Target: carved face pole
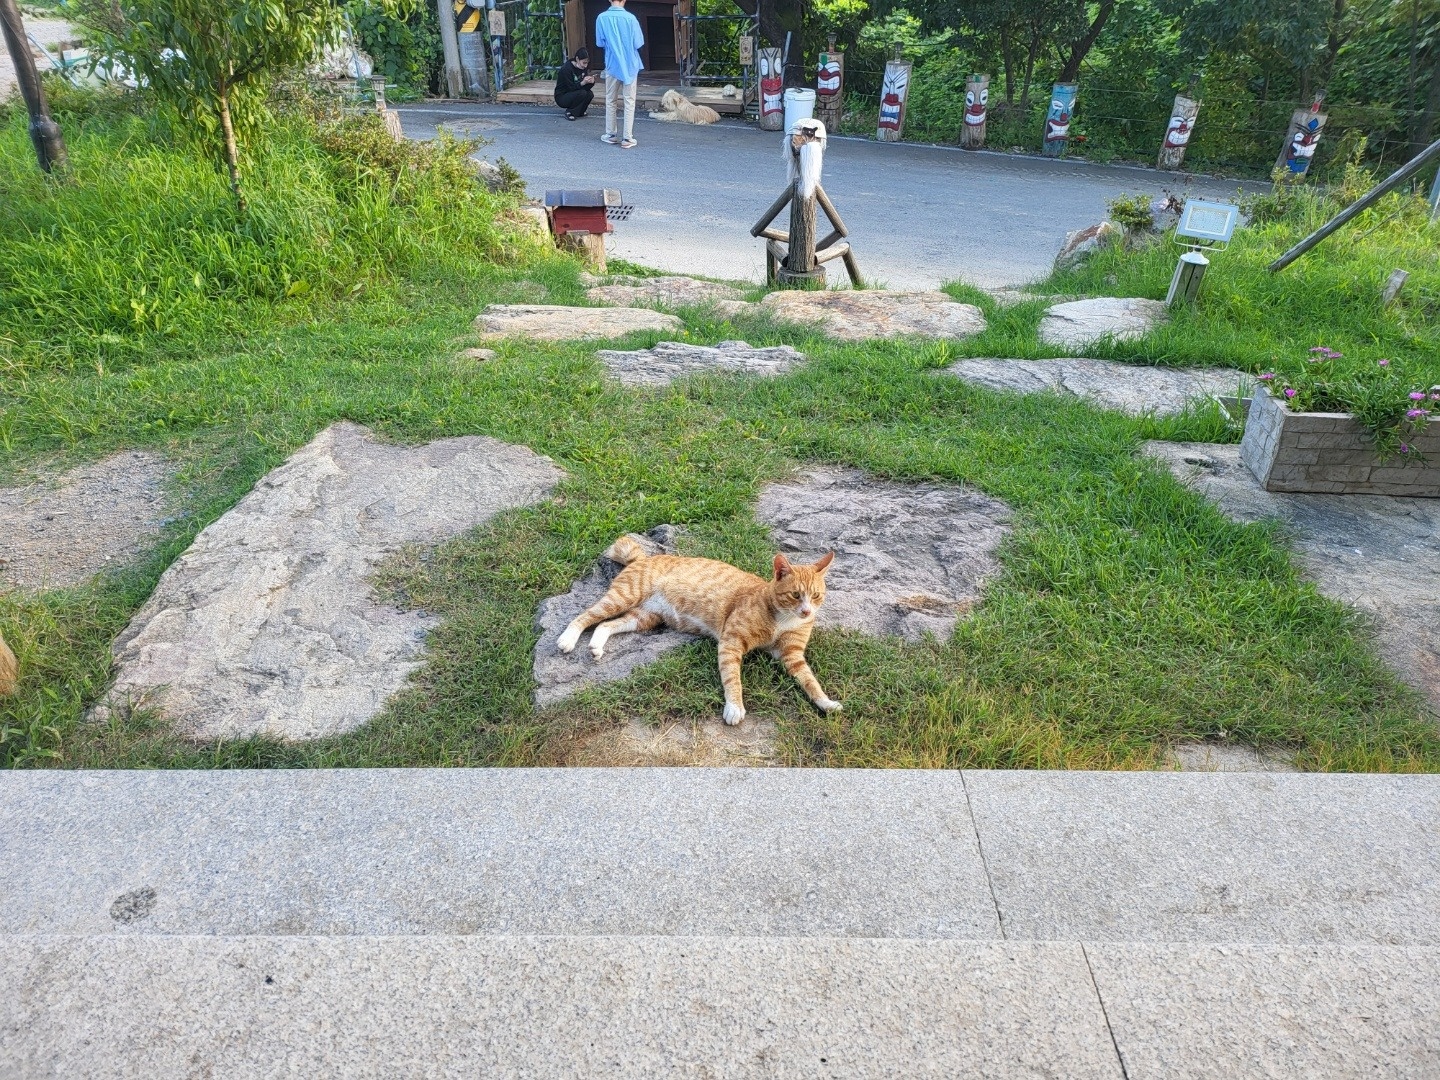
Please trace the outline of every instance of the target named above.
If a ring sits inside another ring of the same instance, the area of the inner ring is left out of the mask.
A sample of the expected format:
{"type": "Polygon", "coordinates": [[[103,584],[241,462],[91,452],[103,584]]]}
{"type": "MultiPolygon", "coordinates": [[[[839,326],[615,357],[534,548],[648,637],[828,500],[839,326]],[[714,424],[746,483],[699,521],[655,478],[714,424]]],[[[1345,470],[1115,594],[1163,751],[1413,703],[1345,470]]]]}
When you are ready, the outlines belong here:
{"type": "Polygon", "coordinates": [[[782,52],[777,48],[761,48],[758,59],[760,94],[759,124],[763,130],[779,130],[783,125],[783,85],[782,52]]]}
{"type": "Polygon", "coordinates": [[[988,93],[989,75],[971,74],[967,80],[965,94],[965,107],[959,141],[962,148],[977,149],[984,145],[988,112],[988,93]]]}
{"type": "Polygon", "coordinates": [[[1180,168],[1195,125],[1200,102],[1183,94],[1176,96],[1163,138],[1158,160],[1158,168],[1162,170],[1175,170],[1180,168]]]}
{"type": "Polygon", "coordinates": [[[899,60],[887,62],[882,86],[877,131],[877,138],[881,141],[899,141],[903,127],[905,106],[912,67],[911,63],[899,60]]]}
{"type": "Polygon", "coordinates": [[[1062,156],[1065,152],[1071,137],[1070,132],[1078,95],[1078,84],[1056,83],[1053,87],[1050,106],[1045,123],[1043,139],[1043,152],[1048,156],[1062,156]]]}
{"type": "Polygon", "coordinates": [[[830,50],[820,53],[817,66],[816,91],[816,116],[829,128],[838,128],[843,101],[843,77],[844,53],[830,50]]]}
{"type": "Polygon", "coordinates": [[[1319,101],[1310,109],[1297,110],[1293,115],[1276,167],[1297,178],[1302,177],[1307,173],[1316,152],[1322,131],[1328,117],[1318,111],[1319,101]]]}

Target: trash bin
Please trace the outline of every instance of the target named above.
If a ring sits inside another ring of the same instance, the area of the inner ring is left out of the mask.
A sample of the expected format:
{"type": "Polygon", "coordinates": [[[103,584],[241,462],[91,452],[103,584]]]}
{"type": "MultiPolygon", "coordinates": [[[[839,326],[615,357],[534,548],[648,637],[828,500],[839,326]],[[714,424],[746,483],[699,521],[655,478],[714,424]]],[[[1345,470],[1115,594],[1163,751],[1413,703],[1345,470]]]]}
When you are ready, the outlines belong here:
{"type": "Polygon", "coordinates": [[[787,134],[793,132],[796,123],[801,120],[813,118],[816,96],[814,89],[790,88],[784,92],[784,129],[787,134]]]}

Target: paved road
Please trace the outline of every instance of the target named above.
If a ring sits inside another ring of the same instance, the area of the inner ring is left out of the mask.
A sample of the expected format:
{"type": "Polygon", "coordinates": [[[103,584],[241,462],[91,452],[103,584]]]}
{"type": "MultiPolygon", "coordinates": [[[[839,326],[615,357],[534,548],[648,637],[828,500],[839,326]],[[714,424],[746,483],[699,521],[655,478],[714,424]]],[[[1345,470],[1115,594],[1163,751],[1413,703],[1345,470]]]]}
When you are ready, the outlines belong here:
{"type": "MultiPolygon", "coordinates": [[[[71,40],[76,36],[70,26],[63,20],[26,17],[22,20],[27,33],[40,41],[58,58],[60,43],[71,40]]],[[[17,86],[14,65],[7,48],[0,40],[0,100],[4,100],[17,86]]],[[[37,58],[37,66],[41,73],[49,69],[49,63],[32,46],[32,52],[37,58]]]]}
{"type": "MultiPolygon", "coordinates": [[[[1180,190],[1183,180],[1149,170],[907,144],[888,145],[850,138],[831,140],[824,184],[850,229],[862,270],[869,278],[895,287],[923,288],[958,279],[989,287],[1018,284],[1045,276],[1066,233],[1102,219],[1108,200],[1121,193],[1180,190]]],[[[499,106],[447,104],[403,108],[404,131],[413,138],[432,138],[438,127],[494,140],[482,156],[504,157],[525,176],[532,196],[554,187],[618,187],[636,211],[612,236],[611,254],[668,270],[758,280],[763,276],[763,248],[748,230],[784,186],[779,136],[733,120],[703,128],[637,119],[638,148],[627,152],[600,143],[603,116],[568,123],[557,110],[523,105],[499,106]]],[[[1187,192],[1226,199],[1234,197],[1239,182],[1197,178],[1184,185],[1187,192]]],[[[836,265],[831,282],[844,273],[836,265]]]]}

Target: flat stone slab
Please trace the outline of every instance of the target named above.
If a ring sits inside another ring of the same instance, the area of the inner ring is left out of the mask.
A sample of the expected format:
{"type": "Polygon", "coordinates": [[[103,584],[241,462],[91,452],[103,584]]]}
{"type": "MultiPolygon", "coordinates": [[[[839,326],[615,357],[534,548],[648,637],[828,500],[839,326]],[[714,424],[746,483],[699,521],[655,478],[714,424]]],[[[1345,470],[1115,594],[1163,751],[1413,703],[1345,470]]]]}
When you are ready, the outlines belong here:
{"type": "MultiPolygon", "coordinates": [[[[536,687],[534,694],[535,705],[543,707],[556,703],[589,686],[622,680],[644,665],[652,662],[674,649],[701,639],[695,636],[667,629],[616,635],[609,640],[603,658],[597,663],[586,646],[567,654],[560,653],[555,643],[567,624],[602,597],[624,566],[602,556],[590,573],[574,584],[568,593],[543,600],[537,610],[536,625],[540,633],[535,648],[533,668],[536,687]]],[[[676,528],[663,524],[644,536],[636,536],[651,554],[675,554],[676,528]]]]}
{"type": "Polygon", "coordinates": [[[1168,772],[1131,773],[966,771],[966,790],[1007,937],[1043,940],[1304,943],[1440,946],[1440,776],[1168,772]]]}
{"type": "Polygon", "coordinates": [[[166,484],[174,469],[162,456],[144,451],[127,451],[67,471],[52,481],[0,489],[0,583],[28,590],[76,586],[105,570],[124,565],[143,555],[157,538],[167,516],[166,484]]]}
{"type": "Polygon", "coordinates": [[[114,707],[154,706],[188,736],[207,739],[262,734],[288,739],[310,739],[354,729],[374,716],[420,664],[425,633],[439,622],[432,616],[382,605],[372,597],[369,580],[382,558],[409,544],[433,544],[482,523],[501,510],[540,501],[563,476],[553,462],[527,449],[480,437],[450,438],[415,447],[384,444],[358,425],[343,421],[326,429],[265,477],[234,508],[205,529],[163,575],[153,594],[113,645],[116,679],[109,698],[114,707]]]}
{"type": "Polygon", "coordinates": [[[510,337],[522,337],[547,341],[581,340],[618,338],[637,331],[678,333],[684,330],[684,323],[675,316],[646,308],[626,307],[575,307],[535,304],[496,304],[489,307],[474,320],[482,341],[492,341],[510,337]]]}
{"type": "Polygon", "coordinates": [[[1084,398],[1100,406],[1134,415],[1171,415],[1182,411],[1186,406],[1204,399],[1248,394],[1254,377],[1232,369],[1177,369],[1080,358],[1051,360],[973,359],[959,361],[946,368],[946,373],[992,390],[1025,393],[1055,391],[1084,398]]]}
{"type": "Polygon", "coordinates": [[[905,336],[950,339],[966,338],[983,332],[987,325],[983,313],[974,305],[960,303],[941,291],[911,292],[874,290],[821,291],[783,290],[767,294],[758,305],[759,309],[779,320],[815,326],[831,338],[848,341],[905,336]]]}
{"type": "Polygon", "coordinates": [[[945,938],[999,938],[998,924],[958,773],[944,771],[728,769],[559,769],[383,769],[5,773],[0,776],[0,810],[7,820],[0,871],[6,934],[501,934],[945,938]]]}
{"type": "Polygon", "coordinates": [[[1218,772],[1298,772],[1289,754],[1278,751],[1263,751],[1249,745],[1211,742],[1192,742],[1173,745],[1166,755],[1175,767],[1187,771],[1218,772]]]}
{"type": "Polygon", "coordinates": [[[11,1076],[223,1077],[232,1080],[281,1076],[606,1078],[737,1077],[947,1077],[1121,1080],[1116,1054],[1080,945],[1069,944],[689,938],[229,938],[110,937],[0,941],[0,1070],[11,1076]]]}
{"type": "Polygon", "coordinates": [[[827,575],[827,594],[816,624],[919,641],[926,632],[948,638],[958,618],[980,600],[986,580],[1000,571],[996,550],[1010,531],[1011,510],[1005,503],[976,491],[938,483],[912,484],[880,480],[853,469],[817,468],[791,481],[765,486],[758,501],[757,518],[769,526],[779,548],[807,562],[832,549],[837,555],[827,575]]]}
{"type": "Polygon", "coordinates": [[[1380,654],[1400,676],[1427,696],[1431,708],[1440,716],[1440,500],[1368,495],[1287,494],[1267,492],[1240,461],[1238,445],[1146,442],[1144,452],[1166,463],[1177,478],[1215,502],[1230,517],[1245,522],[1279,518],[1285,524],[1298,564],[1325,594],[1373,617],[1380,654]]]}
{"type": "Polygon", "coordinates": [[[806,357],[788,345],[755,348],[743,341],[724,341],[713,347],[665,340],[646,350],[632,351],[599,350],[597,354],[619,381],[627,385],[665,385],[678,378],[703,371],[748,373],[763,376],[779,374],[805,361],[806,357]]]}
{"type": "MultiPolygon", "coordinates": [[[[856,469],[812,469],[793,480],[765,486],[758,501],[757,518],[769,527],[778,548],[808,562],[833,549],[837,557],[827,575],[827,595],[816,625],[920,641],[927,632],[944,638],[980,598],[985,580],[999,571],[997,548],[1010,530],[1010,509],[1001,501],[953,485],[897,483],[877,480],[856,469]]],[[[570,620],[601,597],[621,567],[604,559],[567,594],[542,601],[537,617],[540,635],[535,652],[536,703],[545,707],[592,685],[619,680],[668,652],[699,638],[669,630],[617,635],[609,640],[604,658],[597,662],[583,646],[567,655],[559,653],[554,643],[570,620]]],[[[652,532],[651,536],[671,552],[671,533],[652,532]]]]}
{"type": "Polygon", "coordinates": [[[1056,304],[1046,310],[1039,327],[1039,340],[1044,344],[1067,349],[1082,349],[1108,338],[1118,341],[1137,340],[1169,320],[1165,304],[1151,299],[1102,297],[1056,304]]]}
{"type": "Polygon", "coordinates": [[[587,299],[600,304],[630,307],[659,305],[670,308],[704,306],[719,301],[737,301],[743,299],[744,292],[730,285],[683,276],[663,276],[654,278],[620,278],[610,284],[593,287],[587,290],[587,299]]]}
{"type": "Polygon", "coordinates": [[[1292,948],[1222,945],[1102,945],[1086,945],[1086,954],[1128,1077],[1137,1080],[1153,1077],[1324,1078],[1359,1080],[1379,1075],[1414,1078],[1440,1076],[1440,963],[1440,950],[1425,948],[1330,947],[1292,948]]]}

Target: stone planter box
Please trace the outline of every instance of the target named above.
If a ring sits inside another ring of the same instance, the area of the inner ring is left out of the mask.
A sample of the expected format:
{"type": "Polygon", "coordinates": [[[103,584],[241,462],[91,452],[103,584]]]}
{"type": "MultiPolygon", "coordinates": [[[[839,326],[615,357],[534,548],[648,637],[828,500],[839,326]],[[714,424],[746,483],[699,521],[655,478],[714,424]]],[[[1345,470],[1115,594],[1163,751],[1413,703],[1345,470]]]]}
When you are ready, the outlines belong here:
{"type": "Polygon", "coordinates": [[[1440,423],[1434,423],[1410,442],[1429,459],[1424,465],[1395,458],[1381,462],[1367,429],[1347,413],[1297,413],[1290,410],[1263,387],[1256,390],[1250,404],[1240,450],[1241,461],[1269,492],[1357,493],[1415,497],[1440,497],[1440,423]]]}

